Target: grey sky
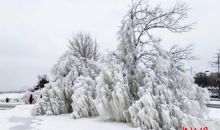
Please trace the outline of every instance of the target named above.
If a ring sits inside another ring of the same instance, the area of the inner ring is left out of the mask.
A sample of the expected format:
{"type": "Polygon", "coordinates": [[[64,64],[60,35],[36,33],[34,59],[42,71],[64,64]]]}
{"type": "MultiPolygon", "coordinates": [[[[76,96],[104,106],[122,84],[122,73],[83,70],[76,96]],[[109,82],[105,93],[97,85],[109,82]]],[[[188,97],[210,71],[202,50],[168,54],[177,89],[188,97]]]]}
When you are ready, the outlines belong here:
{"type": "MultiPolygon", "coordinates": [[[[0,91],[7,90],[15,90],[27,86],[31,87],[36,82],[37,74],[49,74],[50,69],[56,61],[60,55],[64,52],[67,47],[67,41],[73,32],[83,31],[84,32],[88,32],[97,39],[101,49],[107,49],[111,50],[115,49],[118,43],[116,34],[119,28],[121,20],[127,11],[129,0],[49,0],[0,0],[0,91]]],[[[220,1],[216,0],[203,1],[199,0],[183,0],[188,4],[191,9],[189,13],[189,17],[188,21],[197,22],[195,29],[188,33],[178,34],[172,34],[165,32],[159,33],[163,39],[163,43],[165,47],[175,44],[186,45],[193,42],[195,49],[194,54],[201,59],[187,64],[195,69],[193,71],[198,71],[211,70],[208,66],[208,61],[210,61],[214,53],[220,46],[219,33],[220,35],[220,16],[219,18],[220,7],[219,9],[220,1]]],[[[151,4],[159,3],[166,5],[176,0],[170,0],[155,2],[155,0],[151,0],[151,4]]]]}

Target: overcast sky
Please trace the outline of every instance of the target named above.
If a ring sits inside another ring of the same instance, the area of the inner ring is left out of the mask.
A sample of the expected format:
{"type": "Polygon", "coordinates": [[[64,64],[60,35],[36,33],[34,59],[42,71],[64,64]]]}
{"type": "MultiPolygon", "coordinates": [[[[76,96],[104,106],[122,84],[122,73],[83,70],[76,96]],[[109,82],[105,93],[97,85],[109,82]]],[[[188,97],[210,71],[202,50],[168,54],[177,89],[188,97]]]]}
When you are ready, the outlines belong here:
{"type": "MultiPolygon", "coordinates": [[[[66,50],[68,43],[67,41],[73,32],[89,32],[98,42],[101,50],[114,50],[118,45],[117,35],[122,17],[124,16],[128,8],[129,0],[0,0],[0,91],[15,90],[32,86],[36,83],[37,75],[40,74],[49,74],[51,68],[62,53],[66,50]]],[[[194,72],[209,70],[214,70],[209,67],[208,63],[211,59],[218,48],[220,48],[220,7],[219,9],[220,1],[218,0],[183,0],[188,4],[190,8],[188,21],[193,22],[197,22],[195,29],[188,33],[178,34],[172,34],[165,32],[159,33],[163,39],[162,43],[166,48],[172,44],[179,44],[182,46],[189,44],[194,44],[194,54],[200,59],[189,63],[186,66],[192,66],[194,72]]],[[[175,0],[170,0],[155,2],[155,0],[151,0],[152,4],[160,3],[166,7],[175,0]]]]}

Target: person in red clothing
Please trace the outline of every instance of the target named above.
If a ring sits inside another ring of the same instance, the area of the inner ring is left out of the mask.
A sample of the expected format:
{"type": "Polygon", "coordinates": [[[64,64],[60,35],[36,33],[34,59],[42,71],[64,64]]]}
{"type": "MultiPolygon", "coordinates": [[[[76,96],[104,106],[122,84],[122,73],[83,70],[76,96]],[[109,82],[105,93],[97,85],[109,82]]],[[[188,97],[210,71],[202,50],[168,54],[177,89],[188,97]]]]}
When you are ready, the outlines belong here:
{"type": "Polygon", "coordinates": [[[34,99],[33,100],[33,95],[31,94],[29,98],[29,103],[32,104],[34,99]]]}

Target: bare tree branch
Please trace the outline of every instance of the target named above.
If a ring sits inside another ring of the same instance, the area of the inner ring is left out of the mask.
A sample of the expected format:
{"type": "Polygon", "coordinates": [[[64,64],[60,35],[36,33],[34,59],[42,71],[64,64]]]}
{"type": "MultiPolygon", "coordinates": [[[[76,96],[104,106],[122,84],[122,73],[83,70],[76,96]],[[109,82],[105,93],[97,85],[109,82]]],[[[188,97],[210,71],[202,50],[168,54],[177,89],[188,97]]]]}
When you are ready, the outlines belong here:
{"type": "MultiPolygon", "coordinates": [[[[134,42],[137,52],[138,52],[137,56],[137,60],[141,60],[141,58],[146,56],[150,54],[146,52],[145,45],[151,45],[151,46],[156,43],[158,43],[162,40],[158,37],[156,37],[150,33],[152,31],[150,30],[161,29],[166,29],[174,33],[179,33],[186,32],[192,29],[194,23],[188,24],[182,24],[182,22],[186,17],[187,19],[187,13],[189,9],[187,5],[183,3],[177,2],[174,6],[167,10],[162,9],[160,5],[157,6],[152,8],[148,5],[147,0],[131,0],[131,5],[130,9],[128,13],[123,20],[123,24],[122,27],[131,22],[135,34],[134,35],[135,38],[133,39],[135,43],[134,42]]],[[[183,51],[185,53],[183,56],[179,54],[175,56],[179,56],[178,58],[186,60],[194,57],[189,57],[186,55],[186,51],[182,50],[178,51],[183,51]]],[[[185,49],[189,49],[191,48],[188,46],[189,48],[186,47],[185,49]]],[[[179,48],[177,49],[175,46],[176,52],[179,48]]]]}
{"type": "Polygon", "coordinates": [[[169,55],[172,61],[177,62],[179,62],[185,60],[192,60],[196,59],[196,57],[192,55],[193,45],[191,44],[187,46],[183,48],[184,47],[180,47],[177,45],[173,45],[168,52],[169,55]]]}
{"type": "Polygon", "coordinates": [[[177,2],[175,5],[168,10],[167,11],[162,9],[159,5],[153,8],[150,8],[146,1],[142,0],[135,1],[137,2],[132,1],[131,10],[129,11],[130,13],[125,17],[130,18],[134,21],[136,32],[139,32],[139,34],[137,34],[137,42],[140,42],[142,37],[146,34],[148,35],[150,39],[148,39],[152,42],[157,42],[157,40],[155,41],[152,35],[150,35],[149,31],[153,29],[159,29],[157,28],[166,29],[172,32],[177,33],[186,32],[190,30],[194,24],[181,24],[181,21],[187,18],[187,13],[189,9],[187,5],[182,3],[177,2]]]}
{"type": "Polygon", "coordinates": [[[70,47],[69,45],[69,47],[73,52],[73,54],[77,57],[81,58],[92,59],[96,60],[98,57],[98,48],[96,40],[93,40],[90,36],[89,34],[77,33],[75,36],[74,34],[71,40],[69,40],[70,47]]]}

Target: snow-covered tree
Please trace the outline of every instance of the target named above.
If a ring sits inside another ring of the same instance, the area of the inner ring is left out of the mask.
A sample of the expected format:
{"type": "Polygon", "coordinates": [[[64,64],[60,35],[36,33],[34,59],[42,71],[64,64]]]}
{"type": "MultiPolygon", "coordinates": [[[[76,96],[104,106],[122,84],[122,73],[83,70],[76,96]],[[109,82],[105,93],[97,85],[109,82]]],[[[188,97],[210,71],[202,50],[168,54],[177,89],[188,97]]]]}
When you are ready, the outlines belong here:
{"type": "Polygon", "coordinates": [[[208,126],[215,128],[215,126],[205,120],[206,114],[206,108],[205,103],[208,97],[206,89],[202,89],[193,83],[192,77],[179,67],[183,65],[182,60],[187,60],[190,56],[190,50],[182,48],[181,49],[174,47],[174,49],[170,51],[162,50],[159,42],[160,40],[149,33],[154,29],[168,29],[169,31],[178,33],[188,31],[191,27],[191,25],[182,25],[180,21],[186,17],[188,8],[183,4],[176,4],[174,7],[167,11],[164,10],[159,6],[151,8],[146,4],[144,0],[140,0],[133,3],[126,17],[123,19],[122,26],[119,32],[119,37],[120,43],[117,51],[114,55],[119,63],[114,60],[106,61],[102,66],[102,71],[97,80],[97,95],[96,104],[98,111],[101,116],[109,117],[114,120],[129,122],[136,127],[140,127],[143,129],[153,129],[157,130],[162,129],[166,130],[175,129],[180,129],[187,126],[194,127],[208,126]]]}
{"type": "Polygon", "coordinates": [[[76,56],[74,49],[69,48],[69,50],[61,56],[57,63],[52,69],[52,72],[54,76],[54,81],[49,82],[43,90],[42,88],[42,98],[38,100],[33,110],[33,115],[42,115],[46,114],[53,115],[68,113],[73,112],[73,117],[75,118],[92,116],[97,115],[96,110],[93,104],[93,100],[96,96],[95,88],[96,86],[95,78],[98,74],[100,70],[94,58],[90,59],[86,57],[80,56],[76,56]],[[77,101],[80,100],[81,102],[77,101]],[[88,109],[85,108],[88,107],[88,109]]]}
{"type": "Polygon", "coordinates": [[[153,129],[157,130],[162,129],[166,130],[175,129],[180,129],[188,126],[195,127],[208,126],[213,129],[216,127],[212,123],[205,120],[207,111],[205,103],[208,99],[208,91],[199,87],[193,83],[193,78],[187,73],[178,68],[180,66],[172,61],[168,51],[161,49],[161,45],[155,45],[155,49],[152,52],[153,56],[151,62],[151,67],[139,66],[136,71],[137,81],[139,85],[138,92],[137,92],[140,99],[133,102],[129,94],[129,87],[126,75],[126,71],[123,66],[123,62],[119,60],[113,55],[108,55],[105,59],[101,66],[101,72],[97,79],[97,90],[96,107],[100,115],[113,120],[127,122],[131,123],[134,127],[140,127],[143,129],[153,129]]]}
{"type": "Polygon", "coordinates": [[[206,107],[205,103],[208,97],[207,90],[200,88],[193,83],[193,79],[181,68],[185,65],[181,61],[191,57],[190,48],[179,48],[175,46],[168,51],[164,50],[159,43],[160,39],[151,34],[151,30],[160,29],[165,29],[176,33],[188,31],[192,25],[182,25],[180,21],[186,17],[188,8],[183,4],[177,4],[169,10],[164,10],[159,6],[152,8],[146,3],[146,0],[139,0],[135,2],[132,1],[130,10],[122,22],[122,26],[119,32],[119,39],[120,43],[116,52],[105,55],[100,62],[94,58],[90,58],[75,50],[78,45],[78,41],[82,41],[86,43],[84,37],[80,37],[71,42],[71,46],[67,52],[62,56],[54,66],[52,71],[55,77],[54,81],[47,84],[45,88],[41,90],[43,97],[36,104],[33,110],[33,115],[72,113],[72,118],[77,118],[95,116],[99,115],[113,120],[127,122],[136,127],[141,127],[142,129],[167,130],[181,129],[184,127],[196,127],[207,126],[211,129],[215,129],[215,124],[206,120],[206,107]]]}
{"type": "Polygon", "coordinates": [[[161,49],[160,48],[156,54],[156,57],[151,68],[147,68],[145,71],[144,85],[139,87],[139,91],[138,92],[140,99],[134,103],[129,107],[129,111],[131,118],[131,123],[136,127],[140,126],[144,129],[162,129],[166,130],[173,129],[180,129],[188,126],[198,128],[207,124],[205,120],[206,114],[206,107],[205,103],[208,99],[208,91],[199,87],[193,83],[193,78],[188,74],[178,69],[178,66],[172,62],[168,54],[168,52],[161,49]]]}
{"type": "Polygon", "coordinates": [[[184,4],[177,3],[175,6],[168,10],[164,10],[159,6],[152,8],[148,5],[147,0],[137,0],[132,2],[131,7],[122,22],[122,26],[119,32],[119,38],[120,42],[119,47],[119,54],[116,54],[121,61],[123,62],[127,72],[127,76],[130,93],[132,100],[134,101],[139,99],[137,92],[138,92],[138,84],[136,80],[135,72],[139,63],[147,64],[150,53],[148,50],[149,46],[155,46],[151,44],[157,43],[161,40],[151,34],[151,31],[157,29],[166,29],[172,32],[183,32],[188,31],[191,27],[191,25],[185,25],[181,24],[181,20],[187,16],[188,7],[184,4]]]}

